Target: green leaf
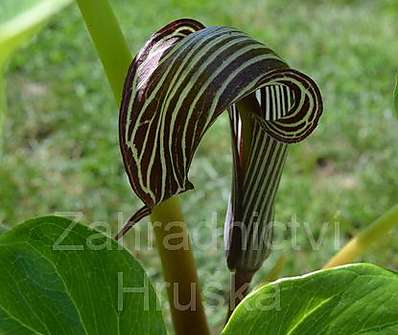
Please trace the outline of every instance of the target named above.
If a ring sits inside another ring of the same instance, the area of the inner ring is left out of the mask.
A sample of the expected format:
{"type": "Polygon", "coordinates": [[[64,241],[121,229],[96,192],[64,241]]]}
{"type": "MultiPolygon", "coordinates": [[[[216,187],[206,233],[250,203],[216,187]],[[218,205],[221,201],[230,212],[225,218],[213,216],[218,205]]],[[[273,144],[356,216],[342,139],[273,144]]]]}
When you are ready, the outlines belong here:
{"type": "Polygon", "coordinates": [[[0,334],[14,334],[83,335],[166,334],[161,314],[158,307],[155,293],[147,277],[139,263],[124,249],[118,244],[101,233],[66,219],[58,217],[43,217],[23,223],[0,237],[0,334]]]}
{"type": "Polygon", "coordinates": [[[224,335],[258,335],[282,335],[357,334],[379,334],[388,335],[398,334],[398,278],[397,274],[369,264],[355,264],[327,270],[323,270],[298,277],[283,279],[262,287],[250,294],[238,307],[232,315],[230,320],[222,333],[224,335]]]}
{"type": "Polygon", "coordinates": [[[18,47],[34,35],[45,21],[54,14],[66,6],[72,0],[1,0],[0,5],[0,67],[9,55],[18,47]]]}

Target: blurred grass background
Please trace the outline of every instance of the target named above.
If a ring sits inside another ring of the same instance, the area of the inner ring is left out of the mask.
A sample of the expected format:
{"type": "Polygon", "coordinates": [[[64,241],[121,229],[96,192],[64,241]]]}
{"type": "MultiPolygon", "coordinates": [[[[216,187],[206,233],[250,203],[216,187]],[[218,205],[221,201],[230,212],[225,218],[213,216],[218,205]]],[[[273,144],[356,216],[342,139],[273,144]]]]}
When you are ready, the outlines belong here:
{"type": "MultiPolygon", "coordinates": [[[[398,66],[398,4],[392,0],[354,0],[324,1],[298,0],[231,0],[227,3],[218,1],[170,0],[137,1],[111,0],[133,53],[137,51],[153,31],[172,20],[181,17],[192,17],[208,25],[228,25],[238,27],[269,46],[296,68],[312,76],[321,87],[325,105],[324,115],[315,134],[302,143],[291,146],[276,205],[276,219],[279,223],[275,232],[275,250],[256,278],[260,281],[280,255],[288,257],[283,276],[299,274],[321,267],[343,243],[398,201],[398,122],[392,110],[392,89],[398,66]]],[[[118,146],[117,107],[76,5],[73,5],[59,15],[27,46],[11,60],[8,70],[8,109],[5,122],[5,146],[0,168],[0,224],[11,226],[29,217],[58,212],[81,212],[87,223],[115,226],[121,212],[126,219],[140,204],[130,189],[123,169],[118,146]]],[[[211,326],[215,329],[222,325],[225,314],[214,294],[227,295],[229,275],[225,265],[222,240],[222,229],[230,184],[231,159],[228,124],[226,117],[219,120],[206,136],[193,163],[190,176],[197,189],[182,196],[183,208],[193,236],[195,253],[211,326]],[[214,237],[216,226],[219,234],[214,237]]],[[[141,235],[141,248],[137,244],[137,233],[150,234],[149,225],[142,221],[128,237],[129,244],[155,282],[161,283],[160,264],[154,249],[146,247],[145,238],[141,235]]],[[[396,230],[365,254],[363,259],[398,271],[398,238],[396,230]]]]}

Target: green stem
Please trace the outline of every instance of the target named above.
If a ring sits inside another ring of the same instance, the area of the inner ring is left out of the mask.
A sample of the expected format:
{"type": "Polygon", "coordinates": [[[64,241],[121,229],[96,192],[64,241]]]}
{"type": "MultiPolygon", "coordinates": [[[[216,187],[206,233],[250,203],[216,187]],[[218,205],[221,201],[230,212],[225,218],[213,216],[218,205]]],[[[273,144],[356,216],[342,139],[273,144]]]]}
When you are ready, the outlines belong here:
{"type": "MultiPolygon", "coordinates": [[[[195,334],[200,335],[210,334],[201,299],[196,268],[186,225],[183,218],[178,200],[173,198],[153,208],[151,217],[156,237],[157,248],[161,258],[163,271],[168,290],[169,302],[174,326],[177,335],[195,334]],[[171,248],[165,242],[169,233],[179,235],[177,241],[188,241],[187,245],[180,248],[171,248]],[[189,303],[193,303],[187,310],[181,306],[189,303]],[[169,224],[173,225],[171,229],[169,224]]],[[[79,7],[103,65],[117,103],[121,100],[124,82],[131,59],[131,54],[116,18],[107,0],[77,0],[79,7]]]]}
{"type": "Polygon", "coordinates": [[[156,238],[156,243],[163,266],[163,271],[167,287],[168,296],[174,328],[177,335],[205,335],[210,334],[201,300],[200,288],[198,282],[195,263],[188,234],[187,227],[184,221],[180,208],[178,198],[174,197],[163,202],[153,209],[151,218],[156,238]]]}
{"type": "Polygon", "coordinates": [[[80,10],[85,21],[86,25],[95,45],[98,54],[101,60],[109,82],[112,88],[115,99],[118,105],[121,100],[124,82],[131,59],[131,55],[125,38],[123,34],[113,11],[107,0],[77,0],[80,10]]]}
{"type": "Polygon", "coordinates": [[[384,237],[398,223],[398,205],[396,205],[378,219],[346,244],[323,268],[329,268],[350,263],[364,253],[370,246],[372,244],[384,237]]]}

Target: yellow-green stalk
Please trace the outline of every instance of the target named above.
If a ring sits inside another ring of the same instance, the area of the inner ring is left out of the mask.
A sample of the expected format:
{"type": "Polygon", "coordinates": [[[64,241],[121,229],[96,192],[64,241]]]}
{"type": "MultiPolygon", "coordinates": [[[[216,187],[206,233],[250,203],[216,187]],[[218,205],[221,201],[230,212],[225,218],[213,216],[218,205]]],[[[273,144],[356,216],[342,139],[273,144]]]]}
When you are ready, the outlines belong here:
{"type": "Polygon", "coordinates": [[[352,239],[332,258],[328,261],[324,268],[330,268],[350,263],[359,257],[373,244],[388,234],[398,222],[398,204],[392,208],[352,239]]]}

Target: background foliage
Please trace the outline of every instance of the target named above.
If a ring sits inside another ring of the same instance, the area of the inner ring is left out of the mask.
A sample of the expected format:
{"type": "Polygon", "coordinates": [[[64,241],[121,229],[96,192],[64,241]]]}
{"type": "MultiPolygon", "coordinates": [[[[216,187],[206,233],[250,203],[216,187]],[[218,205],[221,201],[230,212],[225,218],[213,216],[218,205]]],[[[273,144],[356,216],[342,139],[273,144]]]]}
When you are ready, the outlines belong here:
{"type": "MultiPolygon", "coordinates": [[[[211,0],[195,1],[168,0],[138,1],[113,0],[112,2],[132,50],[138,50],[150,33],[172,19],[190,16],[210,25],[232,25],[249,33],[275,50],[293,66],[312,76],[322,89],[325,101],[325,114],[316,133],[304,143],[294,146],[290,152],[277,201],[276,218],[280,223],[275,233],[276,249],[256,280],[261,279],[279,255],[287,255],[287,263],[283,275],[300,274],[319,267],[337,250],[335,235],[339,236],[341,244],[398,201],[398,123],[392,111],[392,90],[397,69],[398,39],[397,3],[389,0],[340,1],[278,0],[232,0],[227,4],[211,0]],[[298,223],[297,230],[287,228],[292,219],[298,223]]],[[[121,212],[125,219],[140,205],[128,186],[119,154],[117,130],[117,110],[102,69],[76,6],[72,6],[61,14],[30,44],[12,59],[8,73],[8,111],[5,123],[5,145],[0,170],[0,222],[2,227],[11,226],[29,217],[57,212],[80,212],[88,223],[115,226],[121,212]]],[[[222,248],[222,229],[230,182],[231,160],[227,133],[228,124],[225,118],[216,123],[205,139],[193,163],[191,178],[198,190],[183,195],[184,210],[193,234],[195,254],[203,284],[206,303],[212,326],[219,327],[224,317],[224,309],[219,308],[213,293],[226,294],[228,278],[222,248]],[[216,225],[219,229],[219,236],[212,245],[207,244],[216,225]]],[[[365,255],[365,260],[398,270],[398,238],[396,231],[365,255]]],[[[148,248],[142,234],[140,249],[131,232],[128,242],[155,282],[161,281],[160,265],[154,249],[148,248]]],[[[142,233],[151,232],[143,221],[135,230],[142,233]]]]}

